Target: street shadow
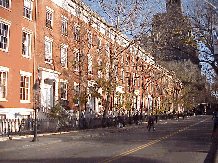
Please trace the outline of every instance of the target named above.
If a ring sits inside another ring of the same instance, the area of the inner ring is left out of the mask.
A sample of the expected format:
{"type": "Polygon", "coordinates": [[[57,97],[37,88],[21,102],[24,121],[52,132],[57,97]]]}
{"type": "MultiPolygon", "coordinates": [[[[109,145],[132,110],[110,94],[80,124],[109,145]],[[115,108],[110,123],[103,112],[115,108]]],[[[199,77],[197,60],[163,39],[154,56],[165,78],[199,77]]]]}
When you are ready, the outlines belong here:
{"type": "MultiPolygon", "coordinates": [[[[78,157],[80,158],[56,158],[38,159],[21,159],[17,160],[13,159],[1,160],[0,158],[0,162],[9,163],[93,163],[102,162],[106,162],[110,160],[112,160],[112,158],[104,157],[92,157],[82,158],[78,157]]],[[[120,158],[116,160],[111,161],[113,162],[124,163],[168,163],[166,162],[161,160],[157,160],[154,158],[142,158],[136,157],[126,156],[121,158],[120,158]]],[[[55,158],[55,153],[54,156],[55,158]]]]}

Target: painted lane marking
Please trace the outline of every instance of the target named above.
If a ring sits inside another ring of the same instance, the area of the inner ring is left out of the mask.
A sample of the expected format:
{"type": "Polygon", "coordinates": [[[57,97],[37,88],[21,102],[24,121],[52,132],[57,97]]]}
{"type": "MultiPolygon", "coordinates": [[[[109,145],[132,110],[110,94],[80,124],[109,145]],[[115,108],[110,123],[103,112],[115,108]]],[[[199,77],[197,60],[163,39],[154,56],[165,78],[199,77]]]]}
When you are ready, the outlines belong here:
{"type": "Polygon", "coordinates": [[[112,161],[116,160],[120,158],[135,152],[141,149],[145,148],[154,144],[161,141],[174,135],[185,130],[189,129],[189,128],[199,124],[200,123],[201,123],[211,118],[207,118],[201,121],[191,125],[179,130],[165,136],[150,142],[143,145],[137,147],[130,150],[127,150],[127,151],[120,154],[116,155],[112,157],[99,162],[100,163],[108,163],[112,161]]]}

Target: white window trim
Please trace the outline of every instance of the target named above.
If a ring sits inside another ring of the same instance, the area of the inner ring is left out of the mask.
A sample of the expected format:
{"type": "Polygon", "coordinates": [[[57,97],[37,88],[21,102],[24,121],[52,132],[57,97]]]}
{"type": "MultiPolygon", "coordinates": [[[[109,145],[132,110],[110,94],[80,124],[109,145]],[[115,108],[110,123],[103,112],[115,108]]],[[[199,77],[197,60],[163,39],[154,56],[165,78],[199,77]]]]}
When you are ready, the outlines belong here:
{"type": "MultiPolygon", "coordinates": [[[[26,58],[31,59],[32,49],[32,41],[31,43],[32,39],[32,34],[34,33],[30,30],[24,27],[23,26],[22,31],[28,34],[30,34],[30,43],[29,56],[25,55],[22,54],[22,56],[26,58]]],[[[23,39],[23,38],[22,37],[22,39],[23,39]]]]}
{"type": "Polygon", "coordinates": [[[92,60],[93,62],[93,58],[92,55],[88,54],[87,53],[88,61],[88,74],[92,74],[93,70],[93,68],[92,63],[93,63],[92,60]]]}
{"type": "Polygon", "coordinates": [[[32,73],[20,70],[20,76],[24,76],[29,77],[29,84],[28,97],[29,100],[20,100],[20,103],[31,103],[30,100],[30,82],[31,82],[30,78],[32,75],[32,73]]]}
{"type": "MultiPolygon", "coordinates": [[[[64,66],[62,66],[62,68],[66,68],[67,70],[68,66],[67,64],[68,60],[67,61],[68,57],[68,45],[66,45],[62,43],[61,44],[61,60],[62,58],[62,49],[66,49],[66,65],[64,66]]],[[[61,63],[62,65],[62,62],[61,63]]]]}
{"type": "MultiPolygon", "coordinates": [[[[51,60],[49,61],[44,61],[45,63],[52,64],[52,56],[53,50],[52,52],[53,48],[53,44],[52,46],[53,40],[53,39],[46,36],[45,37],[45,42],[47,42],[51,43],[51,60]]],[[[44,52],[46,53],[46,51],[44,52]]],[[[44,42],[44,44],[45,44],[45,43],[44,42]]],[[[45,54],[45,55],[46,55],[47,54],[45,54]]],[[[45,59],[46,59],[46,58],[45,57],[45,59]]]]}
{"type": "Polygon", "coordinates": [[[0,67],[0,72],[6,72],[7,73],[6,78],[6,94],[5,98],[0,98],[0,101],[4,102],[5,100],[5,102],[8,101],[7,98],[7,86],[8,82],[7,84],[8,80],[7,81],[8,77],[9,68],[1,66],[0,67]]]}
{"type": "MultiPolygon", "coordinates": [[[[76,92],[76,87],[80,86],[79,85],[79,83],[74,82],[74,97],[76,94],[75,90],[76,92]]],[[[78,104],[75,104],[75,106],[78,106],[78,104]]]]}
{"type": "Polygon", "coordinates": [[[47,6],[46,7],[46,11],[49,11],[53,13],[55,11],[53,9],[47,6]]]}
{"type": "Polygon", "coordinates": [[[11,0],[9,0],[9,8],[7,8],[1,5],[0,6],[1,7],[10,11],[11,11],[11,0]]]}
{"type": "MultiPolygon", "coordinates": [[[[53,14],[54,13],[54,10],[51,8],[50,7],[46,6],[46,12],[50,12],[52,14],[52,20],[51,20],[51,28],[46,26],[46,28],[50,29],[51,30],[53,29],[54,14],[53,14]]],[[[46,16],[48,16],[46,15],[46,16]]],[[[46,18],[47,19],[47,17],[46,18]]],[[[47,14],[47,13],[46,13],[47,14]]]]}
{"type": "MultiPolygon", "coordinates": [[[[65,33],[64,33],[61,31],[61,33],[63,36],[67,36],[68,33],[68,21],[69,19],[66,17],[65,16],[61,15],[61,21],[65,21],[66,22],[66,30],[65,33]]],[[[62,27],[61,28],[62,28],[62,27]]],[[[62,29],[61,29],[62,30],[62,29]]]]}
{"type": "Polygon", "coordinates": [[[2,23],[6,25],[8,25],[8,29],[7,38],[7,45],[6,49],[4,49],[0,48],[0,50],[5,51],[3,52],[8,52],[9,46],[9,33],[11,22],[7,20],[0,17],[0,23],[2,23]]]}
{"type": "Polygon", "coordinates": [[[60,98],[63,100],[67,100],[68,98],[67,99],[68,91],[67,92],[68,85],[66,84],[70,83],[66,80],[60,79],[59,83],[60,82],[61,83],[65,83],[67,88],[66,89],[66,98],[60,98]]]}
{"type": "MultiPolygon", "coordinates": [[[[28,0],[26,1],[30,1],[31,3],[31,17],[29,18],[25,16],[22,16],[27,19],[32,20],[33,16],[33,3],[32,3],[34,0],[28,0]]],[[[23,7],[24,7],[24,6],[23,5],[23,7]]],[[[24,1],[25,1],[25,0],[24,0],[24,1]]]]}
{"type": "MultiPolygon", "coordinates": [[[[75,55],[76,53],[79,54],[78,59],[80,59],[80,54],[78,49],[75,49],[74,52],[73,56],[74,54],[74,63],[76,60],[75,59],[75,55]]],[[[77,72],[79,72],[79,62],[78,60],[78,66],[77,64],[78,67],[78,71],[77,68],[76,70],[74,66],[74,71],[77,72]]]]}

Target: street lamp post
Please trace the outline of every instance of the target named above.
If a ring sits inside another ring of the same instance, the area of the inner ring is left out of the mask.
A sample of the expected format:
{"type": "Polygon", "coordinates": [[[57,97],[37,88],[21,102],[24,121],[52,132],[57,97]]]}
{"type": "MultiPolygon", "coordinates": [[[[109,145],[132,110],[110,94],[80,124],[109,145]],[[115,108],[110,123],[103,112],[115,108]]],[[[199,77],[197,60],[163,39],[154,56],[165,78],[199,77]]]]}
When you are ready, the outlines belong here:
{"type": "Polygon", "coordinates": [[[35,114],[34,129],[34,136],[32,140],[32,142],[37,142],[38,141],[37,132],[37,116],[36,118],[37,113],[37,109],[36,104],[37,106],[38,100],[37,95],[39,95],[39,85],[37,81],[36,82],[33,87],[34,95],[34,110],[35,114]]]}

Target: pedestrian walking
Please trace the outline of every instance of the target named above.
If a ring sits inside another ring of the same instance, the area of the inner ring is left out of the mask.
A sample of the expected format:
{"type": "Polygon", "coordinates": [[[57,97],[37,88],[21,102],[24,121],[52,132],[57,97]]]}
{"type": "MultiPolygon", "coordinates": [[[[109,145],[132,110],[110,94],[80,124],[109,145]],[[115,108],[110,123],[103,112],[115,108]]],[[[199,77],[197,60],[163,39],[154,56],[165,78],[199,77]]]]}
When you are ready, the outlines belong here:
{"type": "Polygon", "coordinates": [[[149,117],[148,122],[148,126],[147,127],[150,132],[151,127],[153,127],[153,131],[155,131],[154,122],[154,118],[152,112],[151,115],[149,117]]]}

